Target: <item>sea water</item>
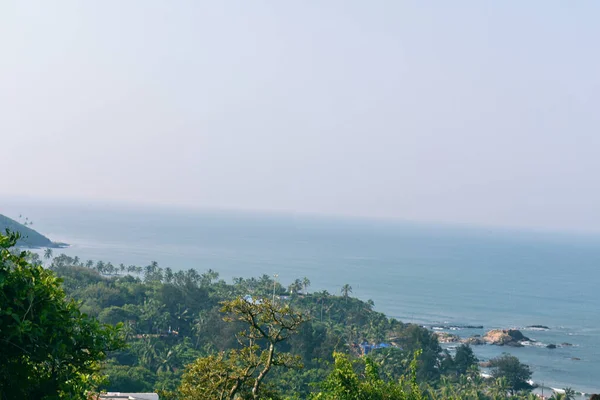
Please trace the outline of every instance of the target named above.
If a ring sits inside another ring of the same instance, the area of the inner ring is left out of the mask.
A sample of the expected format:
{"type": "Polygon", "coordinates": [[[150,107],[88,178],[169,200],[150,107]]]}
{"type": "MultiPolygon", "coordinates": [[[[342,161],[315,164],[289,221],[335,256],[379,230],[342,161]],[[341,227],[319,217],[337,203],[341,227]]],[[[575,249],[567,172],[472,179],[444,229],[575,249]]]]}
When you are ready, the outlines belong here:
{"type": "Polygon", "coordinates": [[[33,227],[53,240],[69,243],[71,247],[56,251],[86,259],[145,266],[152,261],[175,270],[195,268],[201,271],[213,268],[224,279],[276,274],[284,286],[298,278],[308,277],[312,281],[309,291],[325,290],[338,294],[343,284],[351,284],[354,295],[364,300],[373,299],[377,310],[404,321],[428,325],[484,325],[483,329],[455,331],[463,336],[482,334],[489,329],[546,325],[549,331],[523,330],[525,335],[538,341],[537,345],[515,348],[491,346],[475,346],[474,350],[480,359],[488,359],[507,351],[532,367],[535,381],[557,389],[569,386],[581,392],[600,392],[600,237],[430,225],[384,221],[217,211],[196,211],[177,209],[30,201],[1,200],[0,213],[13,217],[22,214],[35,222],[33,227]],[[549,350],[545,345],[564,342],[574,345],[549,350]]]}

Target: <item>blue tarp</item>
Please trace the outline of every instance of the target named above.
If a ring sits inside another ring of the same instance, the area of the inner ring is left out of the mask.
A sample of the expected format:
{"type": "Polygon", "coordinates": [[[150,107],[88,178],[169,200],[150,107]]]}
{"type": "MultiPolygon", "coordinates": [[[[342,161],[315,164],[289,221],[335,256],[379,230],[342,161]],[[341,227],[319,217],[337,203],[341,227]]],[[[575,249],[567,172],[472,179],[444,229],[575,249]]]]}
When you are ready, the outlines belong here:
{"type": "Polygon", "coordinates": [[[385,348],[394,347],[390,344],[386,343],[372,344],[365,342],[364,342],[360,344],[360,346],[365,354],[367,354],[371,351],[382,348],[385,348]]]}

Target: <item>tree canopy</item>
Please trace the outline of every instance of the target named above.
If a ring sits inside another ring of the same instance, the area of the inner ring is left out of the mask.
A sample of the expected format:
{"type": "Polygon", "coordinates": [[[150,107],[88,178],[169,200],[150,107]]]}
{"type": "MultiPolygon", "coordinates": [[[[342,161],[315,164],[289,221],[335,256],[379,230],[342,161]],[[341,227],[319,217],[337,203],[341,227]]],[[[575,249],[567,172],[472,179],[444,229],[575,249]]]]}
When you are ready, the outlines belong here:
{"type": "MultiPolygon", "coordinates": [[[[418,324],[404,323],[374,310],[374,304],[351,296],[350,290],[339,291],[338,295],[323,291],[306,291],[310,281],[300,278],[292,281],[292,286],[284,285],[269,275],[247,278],[235,278],[228,284],[214,271],[181,270],[160,267],[155,261],[144,267],[121,265],[117,262],[85,260],[60,254],[44,262],[61,281],[67,298],[77,300],[82,311],[104,323],[121,326],[128,347],[109,352],[102,371],[109,377],[100,387],[110,391],[159,391],[162,399],[230,398],[233,388],[235,398],[287,399],[407,399],[422,395],[434,399],[464,398],[507,399],[511,388],[506,377],[488,379],[481,376],[470,346],[459,346],[454,354],[441,348],[436,335],[418,324]],[[341,397],[338,391],[346,387],[348,397],[341,397]]],[[[28,252],[26,258],[38,266],[43,262],[28,252]]],[[[527,399],[526,386],[523,393],[512,392],[527,399]]]]}
{"type": "Polygon", "coordinates": [[[0,399],[22,398],[49,399],[64,397],[76,399],[84,397],[87,390],[93,389],[100,379],[100,361],[106,357],[107,352],[121,347],[122,342],[119,338],[117,328],[101,324],[95,319],[81,313],[76,302],[68,299],[60,285],[62,281],[51,271],[27,262],[27,253],[14,250],[20,234],[7,232],[7,236],[0,234],[0,341],[2,348],[0,354],[0,399]]]}
{"type": "Polygon", "coordinates": [[[231,323],[241,322],[245,328],[236,335],[241,348],[198,359],[189,366],[183,377],[180,390],[183,399],[233,399],[239,395],[253,399],[266,398],[260,388],[272,367],[298,368],[302,367],[301,358],[286,352],[277,352],[276,346],[297,332],[298,328],[307,319],[302,313],[296,312],[287,304],[277,305],[266,298],[260,299],[238,297],[230,301],[224,301],[221,311],[226,313],[224,320],[231,323]]]}
{"type": "Polygon", "coordinates": [[[505,379],[508,386],[508,390],[512,393],[525,389],[529,389],[531,387],[527,380],[531,380],[532,373],[529,366],[521,363],[518,358],[509,354],[505,354],[490,360],[490,365],[493,377],[497,379],[505,379]]]}

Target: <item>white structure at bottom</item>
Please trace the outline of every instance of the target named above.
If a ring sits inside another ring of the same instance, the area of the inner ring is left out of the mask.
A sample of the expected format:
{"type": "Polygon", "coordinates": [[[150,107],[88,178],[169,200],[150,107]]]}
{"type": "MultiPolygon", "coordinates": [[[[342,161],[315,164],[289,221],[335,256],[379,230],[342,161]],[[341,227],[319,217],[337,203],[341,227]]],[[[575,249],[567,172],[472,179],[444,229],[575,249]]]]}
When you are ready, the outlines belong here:
{"type": "Polygon", "coordinates": [[[158,394],[154,393],[133,393],[111,392],[107,392],[109,393],[99,395],[100,400],[159,400],[158,394]]]}

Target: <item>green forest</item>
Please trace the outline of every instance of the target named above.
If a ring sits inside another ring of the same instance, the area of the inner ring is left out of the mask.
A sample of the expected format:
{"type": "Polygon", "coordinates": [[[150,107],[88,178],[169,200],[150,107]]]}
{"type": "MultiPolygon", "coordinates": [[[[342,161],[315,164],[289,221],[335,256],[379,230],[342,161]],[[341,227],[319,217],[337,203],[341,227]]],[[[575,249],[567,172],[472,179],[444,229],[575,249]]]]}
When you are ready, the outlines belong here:
{"type": "MultiPolygon", "coordinates": [[[[454,354],[442,349],[435,335],[426,328],[387,317],[374,309],[374,302],[352,298],[352,286],[342,283],[340,293],[312,292],[309,278],[301,277],[285,285],[268,275],[252,278],[236,278],[229,283],[220,278],[217,272],[163,268],[154,262],[144,267],[119,265],[54,254],[49,248],[42,255],[17,249],[18,234],[0,235],[0,339],[7,350],[0,355],[1,365],[6,366],[0,373],[0,400],[15,398],[88,398],[99,391],[158,392],[162,399],[475,399],[536,398],[527,382],[531,377],[531,369],[509,354],[488,361],[491,378],[482,378],[477,358],[468,344],[459,346],[454,354]]],[[[574,392],[568,388],[564,394],[555,394],[553,398],[573,399],[574,392]]]]}

